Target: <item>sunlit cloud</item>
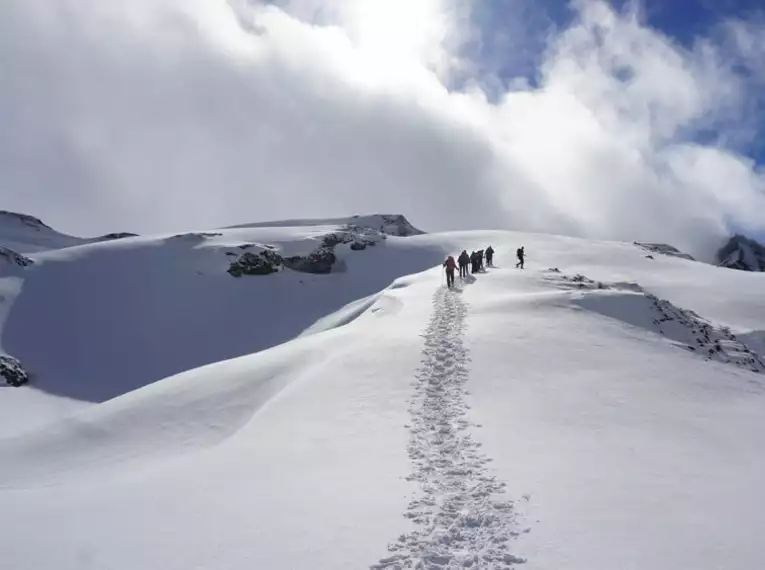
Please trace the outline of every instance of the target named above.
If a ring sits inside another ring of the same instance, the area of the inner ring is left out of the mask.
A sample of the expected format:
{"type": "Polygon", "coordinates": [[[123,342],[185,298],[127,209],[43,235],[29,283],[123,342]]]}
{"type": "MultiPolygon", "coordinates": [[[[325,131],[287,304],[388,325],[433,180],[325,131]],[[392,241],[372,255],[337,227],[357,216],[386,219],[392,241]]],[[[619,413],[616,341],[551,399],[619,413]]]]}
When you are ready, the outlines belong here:
{"type": "MultiPolygon", "coordinates": [[[[504,228],[554,232],[613,239],[663,240],[703,255],[733,229],[761,233],[765,224],[755,213],[765,211],[764,176],[744,153],[757,123],[756,89],[765,77],[758,49],[764,28],[757,23],[721,22],[719,34],[684,48],[644,24],[638,12],[617,12],[605,2],[588,0],[573,3],[576,16],[570,25],[532,43],[544,47],[532,82],[524,71],[488,78],[494,67],[475,60],[472,46],[503,30],[481,29],[471,17],[471,3],[460,0],[289,0],[269,3],[212,0],[12,0],[0,10],[0,61],[4,88],[0,93],[0,178],[4,207],[29,212],[74,233],[99,233],[116,229],[159,231],[288,217],[334,215],[377,211],[402,212],[425,229],[504,228]]],[[[527,15],[520,9],[514,29],[522,29],[527,15]]]]}

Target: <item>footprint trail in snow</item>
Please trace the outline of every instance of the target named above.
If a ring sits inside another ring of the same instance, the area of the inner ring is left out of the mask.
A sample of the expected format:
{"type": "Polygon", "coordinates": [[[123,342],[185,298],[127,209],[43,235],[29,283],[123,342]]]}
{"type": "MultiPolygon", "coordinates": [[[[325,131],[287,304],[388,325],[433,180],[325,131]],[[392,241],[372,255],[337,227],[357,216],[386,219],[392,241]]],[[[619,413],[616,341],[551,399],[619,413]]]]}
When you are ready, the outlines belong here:
{"type": "Polygon", "coordinates": [[[408,479],[419,483],[420,488],[404,515],[414,523],[414,529],[400,537],[388,547],[391,554],[371,567],[378,570],[419,569],[426,570],[465,569],[504,569],[526,561],[509,552],[508,542],[518,534],[512,502],[500,499],[505,486],[489,473],[486,467],[490,460],[480,452],[480,445],[472,439],[469,430],[473,425],[466,419],[465,384],[468,379],[469,355],[463,341],[467,308],[459,293],[442,289],[436,292],[433,301],[433,315],[424,334],[425,339],[422,362],[414,383],[415,391],[410,401],[410,435],[408,450],[414,469],[408,479]]]}

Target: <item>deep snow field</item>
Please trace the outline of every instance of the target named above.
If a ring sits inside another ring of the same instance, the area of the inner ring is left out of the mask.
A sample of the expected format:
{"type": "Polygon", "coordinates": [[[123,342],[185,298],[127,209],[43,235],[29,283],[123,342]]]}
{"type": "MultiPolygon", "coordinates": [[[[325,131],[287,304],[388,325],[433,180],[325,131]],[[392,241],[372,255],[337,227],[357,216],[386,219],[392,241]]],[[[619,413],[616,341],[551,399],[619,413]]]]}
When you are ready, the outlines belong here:
{"type": "Polygon", "coordinates": [[[56,249],[15,235],[12,248],[35,261],[31,266],[0,265],[1,350],[21,360],[34,379],[20,389],[0,386],[0,568],[70,570],[517,568],[544,570],[760,569],[760,541],[765,529],[765,276],[649,252],[633,244],[485,230],[388,238],[360,252],[337,246],[341,271],[322,276],[286,270],[270,275],[233,277],[225,271],[240,244],[268,244],[285,255],[302,254],[344,220],[257,224],[182,236],[136,237],[56,249]],[[445,289],[440,263],[445,254],[493,245],[496,266],[445,289]],[[514,268],[514,250],[524,244],[528,255],[525,270],[514,268]]]}

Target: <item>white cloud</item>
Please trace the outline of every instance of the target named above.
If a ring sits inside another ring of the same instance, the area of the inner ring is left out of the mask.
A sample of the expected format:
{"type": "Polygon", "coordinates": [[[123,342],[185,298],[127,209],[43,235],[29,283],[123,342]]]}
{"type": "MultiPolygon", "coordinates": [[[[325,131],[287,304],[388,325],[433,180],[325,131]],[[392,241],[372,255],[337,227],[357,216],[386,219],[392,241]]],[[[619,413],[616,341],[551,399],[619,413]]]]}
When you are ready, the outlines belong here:
{"type": "Polygon", "coordinates": [[[693,143],[697,128],[743,129],[751,80],[733,72],[730,55],[740,58],[760,27],[732,28],[729,42],[706,41],[687,51],[642,25],[634,14],[619,14],[598,0],[577,2],[578,18],[550,41],[536,90],[519,78],[495,105],[476,87],[460,92],[448,91],[450,76],[472,70],[461,49],[479,33],[470,22],[467,0],[286,0],[276,5],[217,0],[9,0],[0,9],[0,110],[0,191],[4,207],[33,213],[61,228],[79,233],[126,229],[157,231],[287,217],[385,211],[405,213],[425,228],[503,227],[579,234],[602,238],[663,240],[697,251],[716,245],[731,223],[746,231],[763,231],[765,223],[752,213],[765,211],[764,179],[750,161],[719,145],[693,143]]]}

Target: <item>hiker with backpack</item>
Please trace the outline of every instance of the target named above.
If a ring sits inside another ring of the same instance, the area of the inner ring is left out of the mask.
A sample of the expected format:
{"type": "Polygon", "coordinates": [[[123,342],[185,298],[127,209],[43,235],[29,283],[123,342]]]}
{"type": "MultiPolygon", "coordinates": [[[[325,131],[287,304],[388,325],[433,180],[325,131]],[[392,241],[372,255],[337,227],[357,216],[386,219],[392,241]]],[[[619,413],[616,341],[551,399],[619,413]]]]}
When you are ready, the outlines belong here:
{"type": "Polygon", "coordinates": [[[447,287],[451,288],[454,284],[455,276],[455,270],[457,265],[453,256],[449,255],[443,264],[446,274],[447,287]]]}
{"type": "Polygon", "coordinates": [[[486,259],[488,268],[493,266],[493,257],[494,251],[493,249],[490,245],[485,251],[486,259]]]}
{"type": "Polygon", "coordinates": [[[468,266],[470,262],[470,257],[464,249],[458,258],[459,270],[461,278],[467,277],[468,273],[468,266]]]}
{"type": "Polygon", "coordinates": [[[517,257],[519,261],[518,262],[515,267],[518,268],[519,266],[522,270],[524,266],[525,253],[524,246],[521,246],[517,251],[517,257]]]}
{"type": "Polygon", "coordinates": [[[477,253],[476,251],[472,251],[470,255],[471,271],[472,274],[475,274],[478,270],[478,266],[477,253]]]}

